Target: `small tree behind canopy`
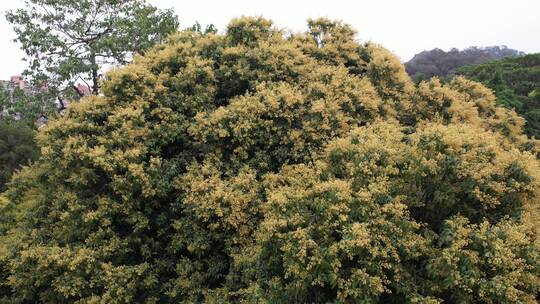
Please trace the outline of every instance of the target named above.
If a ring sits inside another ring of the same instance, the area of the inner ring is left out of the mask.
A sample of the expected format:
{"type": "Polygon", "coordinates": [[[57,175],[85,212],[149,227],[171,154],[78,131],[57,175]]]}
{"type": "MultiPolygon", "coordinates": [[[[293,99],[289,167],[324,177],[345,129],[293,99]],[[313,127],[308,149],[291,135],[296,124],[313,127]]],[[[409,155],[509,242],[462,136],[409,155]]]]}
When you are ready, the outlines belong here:
{"type": "Polygon", "coordinates": [[[17,36],[16,41],[20,42],[27,56],[28,66],[27,74],[31,76],[38,87],[46,83],[49,92],[55,97],[67,89],[83,94],[74,84],[78,82],[85,82],[93,94],[97,94],[99,90],[100,69],[108,65],[124,64],[130,61],[134,54],[142,54],[156,43],[163,42],[166,36],[178,29],[177,16],[170,10],[160,10],[140,0],[84,0],[78,1],[50,0],[25,0],[25,8],[8,12],[6,18],[13,25],[17,36]]]}

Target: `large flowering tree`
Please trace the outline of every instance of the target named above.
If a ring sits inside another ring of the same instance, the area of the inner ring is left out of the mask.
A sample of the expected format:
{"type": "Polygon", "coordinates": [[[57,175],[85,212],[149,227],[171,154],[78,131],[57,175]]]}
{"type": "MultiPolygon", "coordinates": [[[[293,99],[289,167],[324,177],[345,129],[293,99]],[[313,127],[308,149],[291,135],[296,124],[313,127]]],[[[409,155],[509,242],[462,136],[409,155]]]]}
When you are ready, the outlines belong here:
{"type": "Polygon", "coordinates": [[[261,18],[240,18],[232,21],[224,34],[182,31],[125,67],[108,73],[102,88],[103,96],[88,96],[40,132],[41,158],[16,176],[0,201],[0,239],[1,293],[8,302],[150,303],[237,302],[300,303],[369,303],[438,302],[533,303],[540,289],[540,255],[538,237],[539,164],[536,155],[539,146],[522,134],[523,120],[508,110],[496,107],[493,93],[478,83],[459,77],[445,85],[436,79],[414,85],[395,56],[377,45],[358,43],[349,25],[322,19],[309,21],[307,32],[290,34],[272,26],[271,21],[261,18]]]}

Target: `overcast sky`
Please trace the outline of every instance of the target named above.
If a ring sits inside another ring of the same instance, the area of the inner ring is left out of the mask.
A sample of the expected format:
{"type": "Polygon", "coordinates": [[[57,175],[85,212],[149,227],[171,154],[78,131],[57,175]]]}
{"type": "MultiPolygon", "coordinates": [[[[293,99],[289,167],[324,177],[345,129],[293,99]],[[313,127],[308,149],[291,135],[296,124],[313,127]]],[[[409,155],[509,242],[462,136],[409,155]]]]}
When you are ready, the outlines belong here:
{"type": "MultiPolygon", "coordinates": [[[[354,26],[358,32],[358,39],[362,41],[370,40],[382,44],[400,57],[402,61],[407,61],[416,53],[438,47],[446,50],[452,47],[463,48],[470,46],[482,46],[503,45],[529,53],[540,52],[540,0],[445,0],[357,0],[275,0],[265,1],[243,0],[213,1],[197,0],[193,1],[149,0],[152,4],[162,8],[173,8],[179,16],[182,27],[187,27],[198,21],[204,25],[212,23],[222,32],[231,18],[243,15],[261,15],[274,21],[276,25],[297,31],[304,30],[306,18],[325,17],[342,20],[354,26]]],[[[18,74],[24,69],[23,54],[18,45],[12,42],[14,34],[10,26],[5,20],[4,10],[22,7],[23,0],[0,0],[0,79],[7,79],[11,75],[18,74]]]]}

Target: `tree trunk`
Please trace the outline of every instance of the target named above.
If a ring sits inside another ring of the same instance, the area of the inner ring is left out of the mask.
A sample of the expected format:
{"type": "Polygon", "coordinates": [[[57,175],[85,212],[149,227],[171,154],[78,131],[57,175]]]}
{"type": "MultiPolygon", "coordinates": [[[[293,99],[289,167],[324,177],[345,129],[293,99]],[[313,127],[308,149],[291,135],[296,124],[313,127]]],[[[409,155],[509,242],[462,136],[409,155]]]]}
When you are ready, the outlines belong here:
{"type": "Polygon", "coordinates": [[[98,74],[98,67],[96,63],[96,58],[95,53],[92,49],[90,52],[90,59],[92,74],[92,82],[93,80],[92,89],[92,94],[96,95],[99,93],[98,74]]]}
{"type": "Polygon", "coordinates": [[[58,110],[57,108],[58,113],[62,112],[66,107],[64,102],[62,98],[59,96],[57,96],[57,99],[59,103],[59,105],[58,110]]]}

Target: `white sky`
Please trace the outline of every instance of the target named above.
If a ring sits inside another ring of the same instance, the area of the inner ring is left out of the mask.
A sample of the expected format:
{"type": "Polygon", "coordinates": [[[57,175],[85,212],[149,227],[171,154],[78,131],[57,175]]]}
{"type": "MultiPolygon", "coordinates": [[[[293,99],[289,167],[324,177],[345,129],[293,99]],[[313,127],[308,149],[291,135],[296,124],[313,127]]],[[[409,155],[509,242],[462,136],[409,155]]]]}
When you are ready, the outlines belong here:
{"type": "MultiPolygon", "coordinates": [[[[463,48],[470,46],[480,46],[503,45],[529,53],[540,52],[540,0],[387,0],[301,0],[267,0],[263,1],[245,0],[210,1],[202,0],[188,1],[160,0],[150,0],[149,2],[161,8],[173,8],[179,16],[182,27],[187,27],[198,21],[204,25],[212,23],[222,32],[231,18],[243,15],[261,15],[274,21],[276,25],[297,31],[304,30],[306,18],[325,17],[342,20],[352,25],[358,32],[358,39],[365,41],[370,40],[384,45],[406,62],[416,53],[437,47],[447,50],[452,47],[463,48]]],[[[8,79],[10,75],[19,74],[26,66],[22,60],[23,54],[18,45],[12,42],[14,34],[4,15],[4,11],[23,6],[23,0],[0,0],[0,79],[8,79]]]]}

